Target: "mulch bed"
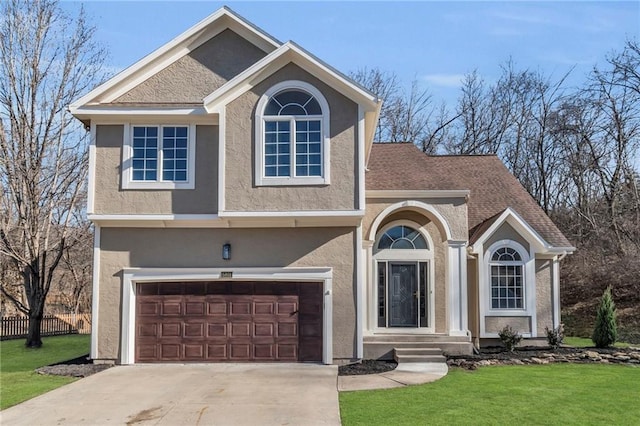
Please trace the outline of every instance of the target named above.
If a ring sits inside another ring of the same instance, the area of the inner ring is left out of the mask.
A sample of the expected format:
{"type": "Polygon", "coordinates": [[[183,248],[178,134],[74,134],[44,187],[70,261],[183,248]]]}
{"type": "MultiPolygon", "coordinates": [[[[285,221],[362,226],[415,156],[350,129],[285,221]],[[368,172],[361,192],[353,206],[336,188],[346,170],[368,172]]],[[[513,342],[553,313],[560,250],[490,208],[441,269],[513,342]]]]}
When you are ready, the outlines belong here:
{"type": "Polygon", "coordinates": [[[80,357],[70,360],[36,369],[36,372],[40,374],[77,377],[86,377],[104,370],[112,366],[109,364],[94,364],[89,358],[89,353],[80,357]]]}
{"type": "Polygon", "coordinates": [[[382,373],[393,370],[397,367],[397,363],[393,361],[369,360],[365,360],[352,364],[338,366],[338,374],[341,376],[357,375],[376,374],[382,373]]]}

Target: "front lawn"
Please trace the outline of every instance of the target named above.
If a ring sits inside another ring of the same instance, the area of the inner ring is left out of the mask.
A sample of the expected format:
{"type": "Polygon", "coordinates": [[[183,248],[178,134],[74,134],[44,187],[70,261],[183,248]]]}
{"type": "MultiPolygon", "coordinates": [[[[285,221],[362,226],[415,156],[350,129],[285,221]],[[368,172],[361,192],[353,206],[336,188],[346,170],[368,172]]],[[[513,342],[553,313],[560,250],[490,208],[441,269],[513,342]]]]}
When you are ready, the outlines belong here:
{"type": "Polygon", "coordinates": [[[340,393],[340,406],[343,425],[397,425],[438,424],[449,425],[474,424],[637,424],[640,414],[640,368],[631,366],[572,364],[552,364],[536,366],[508,366],[482,367],[475,371],[452,368],[446,377],[433,383],[396,389],[340,393]]]}
{"type": "Polygon", "coordinates": [[[65,336],[47,337],[43,338],[43,346],[39,349],[27,349],[24,345],[25,339],[0,341],[0,409],[4,409],[76,380],[69,377],[39,375],[33,371],[37,368],[62,361],[73,359],[88,353],[90,345],[90,335],[69,335],[65,336]]]}
{"type": "MultiPolygon", "coordinates": [[[[570,346],[577,347],[594,347],[595,345],[592,340],[588,338],[576,337],[565,337],[563,343],[570,346]]],[[[623,348],[628,347],[631,345],[628,343],[620,342],[616,342],[613,347],[619,347],[623,348]]]]}

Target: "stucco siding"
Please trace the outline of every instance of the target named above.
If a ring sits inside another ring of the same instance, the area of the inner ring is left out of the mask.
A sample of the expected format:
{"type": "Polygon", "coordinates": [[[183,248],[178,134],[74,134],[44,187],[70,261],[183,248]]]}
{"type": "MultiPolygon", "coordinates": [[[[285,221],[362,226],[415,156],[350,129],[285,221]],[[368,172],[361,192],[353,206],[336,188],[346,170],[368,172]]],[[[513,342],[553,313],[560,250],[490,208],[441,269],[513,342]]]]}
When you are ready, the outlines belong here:
{"type": "Polygon", "coordinates": [[[117,359],[119,355],[122,283],[123,268],[136,267],[181,268],[288,267],[331,267],[333,276],[333,359],[351,359],[355,357],[355,296],[354,291],[355,273],[355,230],[351,228],[248,229],[135,229],[101,228],[99,329],[98,330],[98,359],[117,359]],[[221,259],[222,245],[228,242],[232,244],[232,258],[228,262],[221,259]]]}
{"type": "Polygon", "coordinates": [[[230,211],[276,211],[299,210],[350,210],[356,208],[357,188],[357,105],[297,66],[290,63],[226,106],[225,170],[225,208],[230,211]],[[255,137],[254,124],[255,108],[260,97],[271,87],[277,83],[285,80],[301,80],[313,85],[324,95],[330,107],[330,185],[283,187],[254,186],[255,137]]]}
{"type": "Polygon", "coordinates": [[[96,129],[94,214],[217,214],[218,190],[218,126],[196,126],[195,168],[195,189],[159,190],[123,190],[121,184],[122,176],[121,172],[124,131],[124,125],[97,125],[96,129]]]}
{"type": "Polygon", "coordinates": [[[510,240],[515,241],[522,245],[525,249],[525,250],[529,251],[529,244],[512,226],[507,223],[503,223],[487,240],[484,245],[485,249],[487,249],[496,242],[503,240],[510,240]]]}
{"type": "Polygon", "coordinates": [[[522,333],[531,333],[531,317],[527,316],[510,317],[504,316],[485,316],[485,322],[486,332],[491,333],[497,333],[506,326],[511,326],[513,330],[522,333]]]}
{"type": "Polygon", "coordinates": [[[112,103],[143,104],[201,104],[204,98],[232,78],[265,56],[264,52],[231,30],[227,29],[191,52],[171,64],[117,99],[112,103]]]}
{"type": "Polygon", "coordinates": [[[537,333],[539,337],[545,336],[545,327],[553,328],[553,290],[552,286],[553,280],[553,275],[552,260],[536,260],[535,264],[536,276],[536,311],[537,333]]]}
{"type": "MultiPolygon", "coordinates": [[[[419,199],[415,200],[429,205],[445,219],[450,229],[452,239],[457,240],[468,240],[467,211],[467,205],[463,199],[432,198],[434,199],[419,199]]],[[[395,199],[367,199],[365,215],[363,222],[364,235],[368,237],[371,231],[372,224],[384,209],[403,200],[395,199]]],[[[419,215],[424,216],[423,212],[411,207],[400,209],[399,212],[417,212],[419,215]]],[[[444,228],[438,227],[440,241],[446,240],[446,237],[442,230],[444,228]]],[[[434,235],[434,239],[438,238],[434,235]]]]}

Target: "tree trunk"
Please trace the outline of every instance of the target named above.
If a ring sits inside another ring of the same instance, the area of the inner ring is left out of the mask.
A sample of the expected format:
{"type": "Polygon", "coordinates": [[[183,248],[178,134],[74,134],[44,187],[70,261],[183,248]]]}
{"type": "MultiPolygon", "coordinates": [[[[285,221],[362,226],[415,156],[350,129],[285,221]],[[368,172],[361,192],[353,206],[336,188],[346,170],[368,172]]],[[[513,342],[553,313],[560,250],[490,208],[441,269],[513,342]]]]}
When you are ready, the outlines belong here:
{"type": "Polygon", "coordinates": [[[43,317],[43,313],[44,303],[36,303],[30,311],[29,320],[29,326],[27,339],[25,345],[28,348],[39,348],[42,346],[41,333],[41,324],[43,317]]]}

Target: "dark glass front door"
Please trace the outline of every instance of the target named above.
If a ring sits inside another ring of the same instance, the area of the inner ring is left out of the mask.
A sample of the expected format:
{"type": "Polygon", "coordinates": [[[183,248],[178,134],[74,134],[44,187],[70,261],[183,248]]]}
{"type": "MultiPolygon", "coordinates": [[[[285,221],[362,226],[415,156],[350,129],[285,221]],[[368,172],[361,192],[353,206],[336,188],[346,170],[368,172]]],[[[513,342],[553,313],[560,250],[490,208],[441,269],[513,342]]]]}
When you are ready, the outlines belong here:
{"type": "Polygon", "coordinates": [[[418,316],[418,289],[416,263],[390,263],[390,274],[388,283],[389,317],[389,321],[388,325],[391,327],[416,327],[418,316]]]}

